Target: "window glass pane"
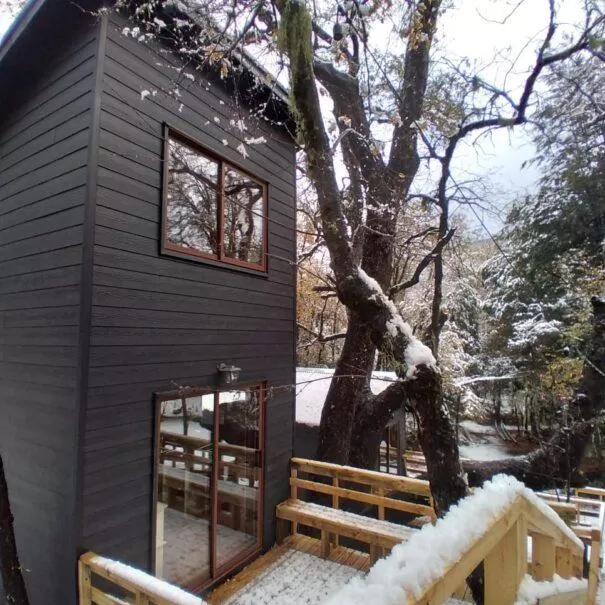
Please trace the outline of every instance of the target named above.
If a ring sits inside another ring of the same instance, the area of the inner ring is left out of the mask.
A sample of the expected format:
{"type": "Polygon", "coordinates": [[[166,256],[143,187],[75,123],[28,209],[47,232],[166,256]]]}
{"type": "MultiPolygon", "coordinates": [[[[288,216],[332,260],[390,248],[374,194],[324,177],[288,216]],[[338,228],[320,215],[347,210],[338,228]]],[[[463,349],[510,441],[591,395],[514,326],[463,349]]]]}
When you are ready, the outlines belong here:
{"type": "Polygon", "coordinates": [[[160,402],[160,426],[157,481],[158,491],[156,530],[156,574],[170,582],[183,586],[196,587],[211,577],[210,547],[211,543],[211,487],[213,456],[214,394],[209,394],[160,402]]]}
{"type": "Polygon", "coordinates": [[[254,264],[262,264],[264,219],[263,221],[264,206],[263,187],[257,182],[232,168],[226,168],[224,175],[224,206],[223,210],[224,224],[223,244],[224,256],[230,258],[254,264]]]}
{"type": "Polygon", "coordinates": [[[167,189],[167,207],[166,216],[167,220],[165,237],[169,244],[193,249],[205,254],[216,255],[218,247],[217,205],[219,184],[219,167],[218,163],[181,142],[171,139],[169,143],[169,159],[167,189]]]}
{"type": "Polygon", "coordinates": [[[259,397],[261,392],[254,390],[227,391],[219,393],[219,423],[218,446],[219,450],[217,493],[218,498],[216,544],[217,567],[224,566],[256,546],[258,539],[258,524],[260,501],[260,482],[261,460],[259,444],[261,409],[259,397]]]}

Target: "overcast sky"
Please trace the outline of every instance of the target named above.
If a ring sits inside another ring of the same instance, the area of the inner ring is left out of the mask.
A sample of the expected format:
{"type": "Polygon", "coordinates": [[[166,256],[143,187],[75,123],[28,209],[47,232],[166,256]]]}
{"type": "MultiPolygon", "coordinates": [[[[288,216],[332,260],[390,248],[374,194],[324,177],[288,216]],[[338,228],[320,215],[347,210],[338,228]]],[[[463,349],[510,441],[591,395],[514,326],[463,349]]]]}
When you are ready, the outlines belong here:
{"type": "MultiPolygon", "coordinates": [[[[546,27],[548,18],[548,0],[542,0],[484,0],[454,0],[455,8],[448,9],[441,19],[437,42],[438,48],[446,50],[449,58],[467,57],[485,67],[480,74],[485,80],[499,86],[507,85],[520,86],[524,80],[524,74],[531,64],[533,53],[546,27]],[[510,63],[514,61],[516,68],[510,73],[510,63]],[[497,56],[498,67],[492,60],[497,56]]],[[[539,175],[535,169],[521,169],[521,164],[533,156],[534,150],[523,127],[512,130],[502,130],[487,138],[482,138],[480,147],[465,145],[460,147],[454,164],[459,180],[470,174],[487,176],[492,192],[492,201],[502,209],[514,198],[532,191],[539,175]]],[[[566,30],[571,31],[580,14],[578,7],[580,0],[558,0],[559,21],[569,24],[566,30]]],[[[9,15],[0,13],[0,37],[11,23],[9,15]]],[[[488,227],[495,231],[501,226],[496,218],[486,216],[488,227]]]]}
{"type": "MultiPolygon", "coordinates": [[[[446,12],[441,21],[438,44],[447,51],[448,57],[468,57],[486,67],[480,74],[487,81],[501,88],[506,84],[508,90],[521,87],[535,57],[535,51],[541,40],[548,24],[548,0],[525,0],[525,2],[500,0],[455,0],[456,8],[446,12]],[[510,65],[514,62],[515,68],[510,72],[510,65]]],[[[456,166],[462,175],[465,171],[487,174],[494,191],[494,200],[502,209],[512,200],[534,190],[539,174],[535,168],[521,168],[522,163],[534,156],[535,150],[529,139],[527,128],[517,127],[511,130],[500,130],[489,139],[483,139],[479,153],[468,145],[457,155],[456,166]]],[[[561,32],[573,33],[581,16],[580,2],[576,0],[558,0],[557,4],[558,20],[562,25],[561,32]]],[[[497,220],[487,217],[489,228],[496,230],[499,226],[497,220]]]]}
{"type": "Polygon", "coordinates": [[[2,36],[5,31],[8,27],[12,19],[9,15],[4,13],[0,13],[0,37],[2,36]]]}

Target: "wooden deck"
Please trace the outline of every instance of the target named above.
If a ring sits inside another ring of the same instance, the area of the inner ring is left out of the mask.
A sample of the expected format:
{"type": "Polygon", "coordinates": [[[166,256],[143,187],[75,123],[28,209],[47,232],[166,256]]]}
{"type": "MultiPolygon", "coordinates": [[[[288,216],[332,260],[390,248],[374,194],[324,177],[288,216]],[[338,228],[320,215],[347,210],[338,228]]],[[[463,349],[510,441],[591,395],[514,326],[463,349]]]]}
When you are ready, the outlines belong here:
{"type": "MultiPolygon", "coordinates": [[[[292,550],[316,556],[320,565],[326,560],[321,558],[321,541],[298,534],[286,538],[282,544],[274,546],[271,550],[248,566],[233,578],[222,584],[209,594],[204,597],[210,605],[220,605],[228,601],[244,588],[248,591],[258,586],[263,580],[265,571],[277,564],[292,550]]],[[[361,574],[366,573],[370,566],[370,560],[369,555],[347,548],[340,546],[331,550],[328,560],[351,568],[361,574]]],[[[302,571],[297,581],[304,585],[307,581],[313,583],[313,578],[307,578],[302,571]]]]}

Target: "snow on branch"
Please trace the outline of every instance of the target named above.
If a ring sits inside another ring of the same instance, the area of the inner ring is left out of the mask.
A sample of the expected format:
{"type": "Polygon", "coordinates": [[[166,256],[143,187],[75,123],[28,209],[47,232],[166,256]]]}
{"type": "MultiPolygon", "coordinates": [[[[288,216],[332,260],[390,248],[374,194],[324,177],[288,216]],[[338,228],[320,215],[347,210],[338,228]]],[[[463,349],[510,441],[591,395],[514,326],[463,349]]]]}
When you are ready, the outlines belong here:
{"type": "Polygon", "coordinates": [[[388,557],[377,562],[365,577],[353,579],[329,601],[327,605],[351,605],[355,603],[371,603],[375,605],[398,605],[407,602],[409,598],[419,598],[430,586],[444,575],[480,537],[488,532],[493,522],[512,506],[520,495],[526,499],[564,533],[569,539],[582,548],[582,543],[557,514],[539,497],[515,478],[499,474],[472,494],[450,508],[446,516],[433,525],[427,525],[406,542],[396,546],[388,557]]]}
{"type": "Polygon", "coordinates": [[[384,304],[390,316],[386,322],[386,330],[391,338],[396,339],[400,335],[404,337],[406,344],[404,352],[404,357],[407,368],[405,379],[412,379],[416,372],[416,368],[422,365],[436,369],[437,363],[430,349],[414,336],[411,326],[403,320],[400,313],[393,302],[383,292],[378,282],[369,276],[360,267],[358,270],[358,276],[372,292],[372,298],[384,304]]]}

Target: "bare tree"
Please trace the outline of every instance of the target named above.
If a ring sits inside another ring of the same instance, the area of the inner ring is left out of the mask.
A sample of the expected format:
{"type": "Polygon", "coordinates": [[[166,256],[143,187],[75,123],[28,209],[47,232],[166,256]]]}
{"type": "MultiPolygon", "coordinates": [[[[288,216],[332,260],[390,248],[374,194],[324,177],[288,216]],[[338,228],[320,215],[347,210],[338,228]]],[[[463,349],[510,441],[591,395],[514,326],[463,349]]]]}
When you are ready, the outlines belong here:
{"type": "Polygon", "coordinates": [[[329,21],[300,0],[244,1],[226,12],[223,3],[210,0],[205,5],[181,3],[187,10],[187,25],[173,13],[177,7],[160,8],[160,22],[152,22],[145,11],[137,13],[140,19],[148,18],[150,31],[161,30],[162,40],[174,38],[175,46],[216,65],[222,74],[229,67],[228,54],[251,41],[269,48],[276,38],[289,68],[291,105],[297,121],[299,142],[305,152],[307,174],[317,193],[322,239],[329,253],[334,291],[348,312],[348,326],[323,413],[320,430],[319,456],[325,460],[375,467],[382,431],[394,412],[403,405],[411,407],[419,420],[421,444],[427,460],[428,474],[440,513],[467,492],[452,426],[442,399],[442,377],[436,360],[443,321],[443,250],[452,237],[449,202],[462,188],[453,177],[450,164],[462,139],[501,128],[510,128],[526,122],[536,82],[545,69],[580,52],[591,52],[592,40],[602,26],[603,16],[587,7],[585,27],[563,47],[554,40],[557,27],[554,2],[549,2],[550,18],[519,97],[458,69],[459,80],[469,101],[456,111],[446,134],[436,139],[424,123],[431,50],[442,1],[426,0],[413,4],[359,3],[355,1],[337,7],[337,21],[331,34],[324,29],[329,21]],[[429,252],[410,269],[410,279],[393,283],[393,271],[400,220],[407,208],[422,159],[421,154],[439,163],[440,177],[434,191],[421,194],[439,216],[429,252]],[[392,300],[396,293],[415,284],[429,266],[433,271],[434,289],[431,305],[430,348],[420,343],[392,300]],[[392,18],[391,12],[397,11],[399,41],[396,50],[376,58],[369,42],[370,18],[392,18]],[[377,350],[396,370],[401,379],[377,397],[372,395],[368,385],[377,350]],[[331,139],[320,95],[327,95],[333,103],[335,132],[331,139]],[[345,168],[348,182],[344,188],[337,174],[345,168]],[[381,120],[389,124],[388,132],[376,133],[381,120]],[[218,16],[219,28],[207,27],[218,16]]]}

